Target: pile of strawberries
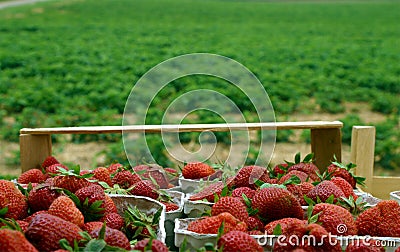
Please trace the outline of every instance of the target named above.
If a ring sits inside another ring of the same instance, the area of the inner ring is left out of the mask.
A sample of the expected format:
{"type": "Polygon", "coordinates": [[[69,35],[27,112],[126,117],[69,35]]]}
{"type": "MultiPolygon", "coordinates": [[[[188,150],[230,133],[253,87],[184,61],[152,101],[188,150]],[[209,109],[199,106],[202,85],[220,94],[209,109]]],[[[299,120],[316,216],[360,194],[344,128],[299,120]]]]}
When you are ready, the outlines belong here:
{"type": "MultiPolygon", "coordinates": [[[[117,249],[121,251],[135,249],[141,251],[153,247],[155,251],[168,251],[166,245],[156,239],[156,233],[157,223],[147,223],[143,220],[139,219],[141,214],[137,209],[129,209],[125,214],[124,218],[117,213],[117,208],[109,194],[117,193],[144,196],[156,199],[166,205],[167,211],[173,211],[179,208],[161,188],[175,187],[170,182],[170,178],[175,177],[175,170],[169,171],[154,165],[142,165],[127,169],[120,164],[112,164],[108,167],[99,167],[90,171],[81,171],[79,166],[70,168],[60,163],[55,157],[49,157],[42,163],[42,169],[32,169],[22,174],[17,180],[17,185],[10,181],[0,180],[0,213],[2,230],[0,228],[0,251],[62,251],[66,250],[76,251],[85,248],[90,251],[92,246],[102,242],[103,251],[117,249]],[[132,240],[137,242],[131,244],[132,240]]],[[[149,219],[145,215],[142,219],[149,219]]]]}

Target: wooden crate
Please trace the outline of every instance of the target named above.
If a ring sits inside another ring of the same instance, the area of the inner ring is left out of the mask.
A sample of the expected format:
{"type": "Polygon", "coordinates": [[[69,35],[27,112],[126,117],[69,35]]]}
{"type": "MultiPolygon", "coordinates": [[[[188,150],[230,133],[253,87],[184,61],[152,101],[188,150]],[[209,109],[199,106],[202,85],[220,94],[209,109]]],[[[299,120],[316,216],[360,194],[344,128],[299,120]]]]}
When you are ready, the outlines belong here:
{"type": "MultiPolygon", "coordinates": [[[[330,163],[335,155],[340,162],[342,149],[341,142],[341,130],[343,123],[339,121],[305,121],[303,122],[250,123],[216,124],[192,124],[170,125],[144,125],[122,126],[100,126],[78,127],[40,128],[24,128],[20,130],[20,144],[21,166],[22,172],[35,167],[39,167],[46,157],[52,155],[52,149],[51,134],[104,134],[128,132],[135,133],[188,132],[217,131],[244,130],[310,130],[311,136],[311,151],[315,156],[315,162],[318,167],[327,167],[330,163]]],[[[351,161],[357,164],[356,174],[365,177],[367,186],[364,190],[380,198],[389,198],[389,192],[394,189],[398,190],[400,186],[400,178],[390,177],[381,177],[373,176],[373,171],[375,140],[375,127],[354,126],[353,131],[351,151],[351,161]]]]}

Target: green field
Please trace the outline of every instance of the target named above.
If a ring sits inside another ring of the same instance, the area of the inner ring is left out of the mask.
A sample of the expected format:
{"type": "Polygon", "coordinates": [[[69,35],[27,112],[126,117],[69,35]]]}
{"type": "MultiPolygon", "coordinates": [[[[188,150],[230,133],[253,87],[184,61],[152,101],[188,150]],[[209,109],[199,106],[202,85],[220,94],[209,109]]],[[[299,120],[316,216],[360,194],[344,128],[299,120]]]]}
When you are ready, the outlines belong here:
{"type": "MultiPolygon", "coordinates": [[[[367,104],[369,110],[380,113],[388,118],[382,122],[372,122],[377,128],[377,165],[386,169],[400,170],[400,125],[399,121],[400,99],[400,1],[246,1],[212,0],[120,0],[116,1],[96,0],[73,0],[69,1],[52,1],[0,10],[0,130],[3,141],[18,141],[18,130],[23,127],[41,127],[95,125],[120,125],[126,100],[133,86],[140,77],[153,66],[172,57],[187,53],[200,52],[214,53],[229,57],[243,64],[257,75],[271,98],[278,121],[290,119],[293,114],[346,113],[346,117],[336,118],[345,121],[344,140],[348,143],[351,124],[367,124],[358,114],[357,106],[349,112],[345,109],[348,103],[367,104]]],[[[234,87],[227,88],[224,82],[211,78],[188,77],[176,81],[163,90],[159,98],[163,103],[155,104],[149,115],[159,115],[156,110],[165,105],[167,99],[197,88],[212,88],[227,95],[244,111],[251,111],[252,107],[234,87]]],[[[119,135],[102,136],[76,136],[72,141],[79,142],[97,140],[114,142],[121,140],[119,135]]],[[[113,147],[109,154],[110,160],[118,156],[118,147],[113,147]]],[[[286,141],[288,137],[279,135],[280,141],[286,141]]],[[[156,116],[151,123],[158,123],[156,116]]]]}

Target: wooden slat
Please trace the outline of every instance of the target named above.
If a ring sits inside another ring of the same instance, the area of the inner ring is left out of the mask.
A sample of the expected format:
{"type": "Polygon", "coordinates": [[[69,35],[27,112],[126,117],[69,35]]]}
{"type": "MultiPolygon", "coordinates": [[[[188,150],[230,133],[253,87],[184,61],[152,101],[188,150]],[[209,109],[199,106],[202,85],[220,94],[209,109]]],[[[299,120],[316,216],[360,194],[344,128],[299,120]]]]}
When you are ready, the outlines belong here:
{"type": "Polygon", "coordinates": [[[307,121],[305,122],[287,122],[265,123],[242,123],[220,124],[191,124],[169,125],[142,125],[120,126],[97,126],[75,127],[42,128],[24,128],[20,130],[20,134],[32,134],[36,135],[45,134],[92,134],[115,133],[129,132],[134,133],[139,133],[146,132],[150,133],[171,132],[191,132],[214,131],[248,130],[271,130],[275,129],[279,130],[292,129],[326,129],[335,128],[339,129],[343,127],[343,123],[339,121],[307,121]]]}
{"type": "Polygon", "coordinates": [[[365,182],[366,188],[363,190],[372,194],[374,193],[373,175],[374,161],[375,137],[375,127],[371,126],[353,126],[352,132],[351,151],[351,162],[357,165],[355,169],[355,174],[358,176],[364,177],[366,178],[365,182]]]}
{"type": "Polygon", "coordinates": [[[311,129],[311,152],[314,153],[315,159],[315,163],[322,173],[331,163],[334,159],[334,156],[340,163],[341,159],[341,154],[342,149],[341,142],[341,130],[337,128],[329,129],[323,129],[320,128],[316,129],[311,129]]]}
{"type": "Polygon", "coordinates": [[[37,168],[45,159],[46,157],[50,156],[52,152],[52,148],[51,135],[36,135],[20,134],[20,151],[21,171],[23,172],[33,168],[37,168]]]}
{"type": "Polygon", "coordinates": [[[377,176],[373,176],[373,190],[371,194],[375,196],[376,197],[383,199],[389,199],[390,197],[390,192],[400,190],[400,177],[389,177],[377,176]]]}

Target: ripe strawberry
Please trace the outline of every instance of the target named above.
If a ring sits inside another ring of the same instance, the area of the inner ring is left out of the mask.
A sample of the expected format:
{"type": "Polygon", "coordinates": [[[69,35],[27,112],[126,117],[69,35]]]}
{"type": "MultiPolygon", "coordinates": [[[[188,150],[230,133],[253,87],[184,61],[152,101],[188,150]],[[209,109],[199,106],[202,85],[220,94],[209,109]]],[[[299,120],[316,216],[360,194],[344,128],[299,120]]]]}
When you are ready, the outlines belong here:
{"type": "Polygon", "coordinates": [[[288,162],[287,162],[289,166],[287,170],[287,172],[294,170],[302,171],[308,175],[312,181],[318,181],[320,180],[318,174],[319,174],[319,170],[317,166],[313,163],[313,159],[314,157],[313,153],[308,154],[302,161],[301,158],[301,154],[297,152],[294,159],[294,163],[288,162]]]}
{"type": "Polygon", "coordinates": [[[266,225],[265,226],[265,234],[269,235],[273,235],[274,234],[274,230],[277,226],[279,224],[281,228],[282,235],[288,235],[288,226],[290,225],[294,225],[303,226],[307,224],[307,221],[296,218],[284,218],[270,222],[266,225]]]}
{"type": "Polygon", "coordinates": [[[167,189],[168,187],[169,181],[168,177],[165,173],[164,169],[161,166],[157,165],[139,165],[134,167],[133,168],[134,171],[139,174],[143,177],[147,179],[154,179],[159,188],[163,189],[167,189]]]}
{"type": "Polygon", "coordinates": [[[113,200],[106,194],[105,193],[104,206],[103,204],[104,209],[104,213],[105,215],[111,213],[117,213],[117,208],[113,200]]]}
{"type": "Polygon", "coordinates": [[[237,187],[239,188],[235,188],[232,192],[232,196],[235,197],[243,198],[242,197],[243,193],[244,194],[250,199],[252,199],[254,196],[256,192],[256,191],[248,187],[237,187]]]}
{"type": "Polygon", "coordinates": [[[201,218],[189,223],[188,227],[188,231],[190,231],[202,234],[217,234],[222,222],[224,222],[224,227],[223,234],[233,230],[246,231],[247,229],[247,224],[240,221],[229,213],[225,212],[215,216],[201,218]]]}
{"type": "Polygon", "coordinates": [[[8,229],[0,229],[0,251],[15,252],[22,252],[20,251],[29,252],[38,252],[38,250],[27,240],[22,232],[14,230],[8,229]]]}
{"type": "Polygon", "coordinates": [[[93,179],[107,183],[111,188],[112,184],[110,173],[108,169],[104,167],[98,167],[91,172],[94,174],[93,179]]]}
{"type": "Polygon", "coordinates": [[[357,229],[355,221],[351,213],[346,209],[340,206],[332,204],[326,203],[319,203],[314,206],[312,213],[314,215],[318,214],[318,223],[324,227],[327,231],[334,235],[357,235],[357,229]]]}
{"type": "Polygon", "coordinates": [[[257,230],[252,230],[250,231],[246,231],[247,234],[252,235],[264,235],[264,232],[257,230]]]}
{"type": "Polygon", "coordinates": [[[295,196],[302,206],[304,206],[308,205],[304,198],[314,187],[315,186],[311,183],[309,182],[303,182],[299,184],[290,184],[286,186],[288,191],[292,193],[295,196]]]}
{"type": "Polygon", "coordinates": [[[204,163],[200,162],[192,162],[185,165],[182,170],[182,176],[187,179],[198,179],[206,177],[211,175],[216,172],[215,171],[212,167],[204,163]]]}
{"type": "Polygon", "coordinates": [[[46,210],[42,210],[38,211],[30,215],[24,219],[22,220],[28,223],[30,223],[35,216],[41,214],[45,213],[48,214],[48,211],[46,210]]]}
{"type": "Polygon", "coordinates": [[[357,199],[357,195],[354,192],[353,188],[346,180],[341,177],[332,177],[330,181],[332,182],[343,191],[345,197],[348,198],[351,196],[356,200],[357,199]]]}
{"type": "Polygon", "coordinates": [[[149,198],[156,199],[159,197],[159,194],[155,185],[149,180],[143,180],[134,184],[132,190],[129,192],[133,195],[149,197],[149,198]]]}
{"type": "Polygon", "coordinates": [[[299,180],[300,178],[300,183],[303,182],[311,182],[315,181],[311,179],[309,175],[304,172],[297,170],[291,170],[285,175],[281,177],[278,181],[279,184],[284,184],[288,183],[292,176],[296,176],[299,180]]]}
{"type": "Polygon", "coordinates": [[[166,212],[168,212],[175,211],[179,209],[179,206],[177,204],[170,202],[161,201],[161,203],[165,205],[166,207],[166,212]]]}
{"type": "Polygon", "coordinates": [[[101,218],[100,221],[103,222],[105,221],[107,227],[119,230],[121,230],[124,225],[124,218],[122,217],[117,213],[108,213],[101,218]]]}
{"type": "Polygon", "coordinates": [[[83,227],[84,223],[84,216],[76,206],[75,204],[69,197],[65,196],[61,196],[56,199],[55,199],[51,205],[48,210],[48,213],[73,223],[80,227],[83,227]]]}
{"type": "MultiPolygon", "coordinates": [[[[154,252],[168,252],[169,250],[168,248],[165,244],[158,240],[151,240],[151,251],[154,252]]],[[[144,239],[142,240],[137,242],[133,248],[133,250],[136,250],[144,252],[147,246],[150,241],[150,239],[144,239]]]]}
{"type": "Polygon", "coordinates": [[[209,185],[199,192],[194,194],[190,196],[189,200],[196,201],[205,199],[210,202],[214,202],[215,195],[220,196],[224,187],[225,187],[224,183],[221,181],[217,181],[219,182],[213,183],[209,185]]]}
{"type": "Polygon", "coordinates": [[[46,179],[46,177],[41,170],[37,169],[31,169],[23,173],[18,177],[17,182],[21,184],[37,183],[41,183],[45,181],[46,179]]]}
{"type": "Polygon", "coordinates": [[[73,246],[75,240],[79,241],[83,237],[78,233],[82,231],[78,226],[70,222],[56,216],[48,214],[37,214],[32,220],[25,234],[28,240],[40,251],[52,251],[60,249],[59,241],[64,238],[66,239],[71,246],[73,246]]]}
{"type": "Polygon", "coordinates": [[[82,177],[67,175],[65,176],[58,176],[54,177],[53,182],[54,186],[56,187],[63,188],[73,193],[82,188],[85,187],[89,186],[91,184],[86,178],[82,177]]]}
{"type": "MultiPolygon", "coordinates": [[[[131,248],[130,244],[128,239],[124,233],[118,230],[107,227],[106,226],[104,240],[109,246],[118,247],[123,249],[130,250],[131,248]]],[[[88,234],[93,238],[98,238],[101,229],[96,229],[92,231],[88,234]]]]}
{"type": "Polygon", "coordinates": [[[114,164],[110,164],[107,168],[109,170],[110,174],[115,174],[119,169],[123,169],[123,165],[119,163],[112,163],[114,164]]]}
{"type": "Polygon", "coordinates": [[[60,164],[55,164],[51,165],[45,168],[45,173],[47,176],[48,177],[60,174],[61,172],[60,173],[60,168],[62,168],[66,170],[68,170],[68,167],[64,165],[60,164]]]}
{"type": "Polygon", "coordinates": [[[336,202],[338,198],[344,197],[345,196],[342,190],[336,186],[333,182],[326,180],[325,180],[316,185],[312,190],[311,189],[307,195],[307,197],[311,198],[313,201],[317,202],[317,196],[322,202],[326,202],[326,201],[332,194],[334,197],[334,202],[336,202]]]}
{"type": "Polygon", "coordinates": [[[249,216],[247,220],[248,231],[258,230],[259,231],[264,231],[264,225],[262,221],[258,218],[255,216],[249,216]]]}
{"type": "Polygon", "coordinates": [[[134,174],[131,172],[127,170],[123,170],[118,172],[117,172],[113,178],[112,181],[113,184],[117,184],[122,188],[127,189],[134,185],[136,183],[142,180],[141,179],[136,173],[134,174]]]}
{"type": "Polygon", "coordinates": [[[219,249],[220,248],[222,247],[224,252],[246,252],[250,251],[255,252],[261,252],[265,251],[263,249],[253,237],[246,233],[241,231],[231,231],[227,233],[223,235],[222,235],[217,244],[219,249]]]}
{"type": "Polygon", "coordinates": [[[398,219],[400,215],[400,204],[393,200],[382,200],[375,206],[368,209],[359,215],[356,221],[357,226],[359,235],[365,235],[385,237],[400,237],[400,223],[398,219]]]}
{"type": "Polygon", "coordinates": [[[356,167],[356,165],[351,163],[350,163],[346,165],[345,164],[334,161],[332,164],[327,167],[327,171],[330,176],[333,177],[340,177],[346,180],[352,187],[352,188],[356,188],[356,184],[359,184],[363,186],[366,184],[364,184],[365,178],[363,177],[359,177],[354,175],[352,171],[352,169],[356,167]]]}
{"type": "Polygon", "coordinates": [[[94,203],[94,202],[99,200],[104,201],[105,199],[105,195],[104,191],[102,187],[96,184],[89,184],[89,185],[80,189],[75,192],[76,197],[77,196],[81,203],[84,203],[87,197],[89,205],[94,203]]]}
{"type": "Polygon", "coordinates": [[[8,210],[4,217],[5,218],[12,218],[16,220],[22,219],[26,217],[28,213],[28,206],[26,198],[21,192],[21,191],[17,189],[13,182],[5,180],[0,180],[0,209],[6,208],[7,206],[8,210]]]}
{"type": "Polygon", "coordinates": [[[90,222],[86,222],[83,227],[83,230],[87,231],[89,233],[97,229],[101,229],[104,223],[99,221],[94,221],[90,222]]]}
{"type": "Polygon", "coordinates": [[[84,216],[85,222],[92,221],[96,221],[103,217],[105,213],[105,195],[104,191],[102,187],[96,184],[92,184],[82,188],[76,191],[75,195],[78,198],[79,202],[75,202],[81,211],[84,216]]]}
{"type": "Polygon", "coordinates": [[[55,157],[51,156],[50,156],[46,158],[42,164],[42,167],[45,168],[55,164],[60,164],[60,163],[55,157]]]}
{"type": "Polygon", "coordinates": [[[254,209],[258,209],[258,215],[267,222],[287,217],[292,217],[302,219],[304,214],[302,208],[300,204],[293,194],[291,194],[288,190],[281,188],[273,187],[269,187],[258,190],[252,200],[252,206],[254,209]]]}
{"type": "Polygon", "coordinates": [[[228,196],[224,197],[222,197],[212,206],[211,210],[211,214],[212,216],[216,216],[224,212],[228,212],[234,216],[236,218],[241,221],[246,222],[249,217],[249,215],[247,211],[246,206],[242,201],[242,200],[236,197],[228,196]]]}
{"type": "Polygon", "coordinates": [[[42,210],[47,210],[55,199],[60,196],[60,193],[48,186],[40,186],[33,188],[29,193],[28,198],[28,202],[31,212],[36,212],[42,210]]]}
{"type": "MultiPolygon", "coordinates": [[[[360,240],[354,241],[353,242],[349,241],[349,243],[346,248],[345,252],[384,252],[386,251],[384,247],[379,244],[376,240],[369,239],[368,241],[364,240],[360,240]]],[[[398,250],[394,251],[397,252],[397,251],[398,250]]]]}
{"type": "Polygon", "coordinates": [[[27,229],[29,225],[29,222],[28,222],[24,220],[18,220],[16,221],[20,227],[22,231],[22,232],[26,232],[27,229]]]}
{"type": "Polygon", "coordinates": [[[250,187],[251,189],[255,189],[255,181],[260,180],[264,182],[269,182],[270,180],[267,169],[265,167],[257,166],[245,166],[240,169],[236,175],[233,182],[236,187],[250,187]]]}
{"type": "Polygon", "coordinates": [[[280,163],[282,164],[278,164],[273,167],[272,170],[271,174],[275,177],[278,177],[280,174],[281,176],[286,174],[287,173],[288,165],[287,163],[280,163]]]}

